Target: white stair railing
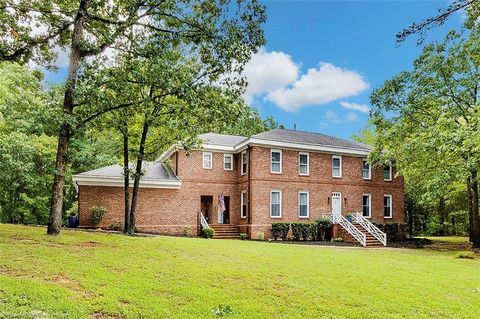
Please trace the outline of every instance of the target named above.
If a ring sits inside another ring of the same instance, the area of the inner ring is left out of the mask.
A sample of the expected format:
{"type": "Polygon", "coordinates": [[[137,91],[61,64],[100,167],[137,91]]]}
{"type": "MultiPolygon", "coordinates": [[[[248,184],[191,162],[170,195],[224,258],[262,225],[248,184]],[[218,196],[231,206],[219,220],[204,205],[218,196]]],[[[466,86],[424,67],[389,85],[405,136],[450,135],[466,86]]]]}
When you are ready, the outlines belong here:
{"type": "Polygon", "coordinates": [[[203,229],[210,228],[202,212],[200,212],[200,223],[203,229]]]}
{"type": "Polygon", "coordinates": [[[383,232],[377,227],[362,215],[363,214],[359,212],[352,214],[352,218],[353,222],[355,222],[359,224],[367,231],[371,234],[385,246],[387,246],[387,237],[386,233],[383,232]]]}
{"type": "Polygon", "coordinates": [[[363,233],[351,223],[343,216],[339,213],[324,213],[323,216],[331,219],[334,224],[339,224],[345,230],[363,246],[366,247],[366,235],[363,233]]]}

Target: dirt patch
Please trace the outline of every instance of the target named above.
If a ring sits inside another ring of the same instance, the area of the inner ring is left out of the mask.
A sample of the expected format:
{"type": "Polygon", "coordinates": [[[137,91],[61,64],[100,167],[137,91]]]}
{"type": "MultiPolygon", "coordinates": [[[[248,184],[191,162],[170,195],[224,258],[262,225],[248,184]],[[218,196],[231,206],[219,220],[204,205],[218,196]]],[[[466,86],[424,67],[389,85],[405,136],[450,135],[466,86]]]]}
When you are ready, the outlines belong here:
{"type": "Polygon", "coordinates": [[[467,242],[450,242],[438,240],[432,240],[424,238],[414,238],[411,240],[406,239],[406,240],[394,242],[389,242],[388,246],[392,247],[401,248],[417,249],[421,249],[446,252],[447,251],[472,251],[476,254],[480,255],[480,249],[472,249],[471,243],[467,242]]]}
{"type": "Polygon", "coordinates": [[[19,269],[11,269],[1,266],[0,267],[0,275],[5,275],[10,277],[21,278],[29,278],[34,276],[23,270],[19,269]]]}
{"type": "Polygon", "coordinates": [[[13,242],[17,244],[19,243],[30,244],[39,244],[39,241],[30,238],[22,237],[15,235],[9,238],[11,242],[13,242]]]}

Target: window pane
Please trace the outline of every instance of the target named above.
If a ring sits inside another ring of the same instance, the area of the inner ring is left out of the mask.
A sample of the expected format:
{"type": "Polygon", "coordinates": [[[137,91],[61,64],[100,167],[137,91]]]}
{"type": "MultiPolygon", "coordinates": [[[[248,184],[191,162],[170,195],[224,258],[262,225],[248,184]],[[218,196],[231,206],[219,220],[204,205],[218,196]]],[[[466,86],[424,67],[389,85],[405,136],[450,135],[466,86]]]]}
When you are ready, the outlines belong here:
{"type": "Polygon", "coordinates": [[[308,165],[300,165],[300,174],[306,174],[308,173],[307,166],[308,165]]]}
{"type": "Polygon", "coordinates": [[[308,156],[305,154],[300,154],[300,164],[305,164],[305,166],[308,162],[308,156]]]}
{"type": "Polygon", "coordinates": [[[335,168],[339,168],[340,166],[340,159],[338,158],[333,158],[333,167],[335,168]]]}
{"type": "Polygon", "coordinates": [[[387,180],[391,179],[390,168],[390,166],[385,166],[384,169],[384,179],[387,180]]]}
{"type": "Polygon", "coordinates": [[[303,205],[307,205],[307,194],[305,193],[300,193],[300,204],[303,205]]]}
{"type": "Polygon", "coordinates": [[[280,205],[278,204],[272,204],[272,216],[280,216],[280,205]]]}
{"type": "Polygon", "coordinates": [[[280,164],[278,163],[272,163],[272,171],[275,172],[280,172],[280,164]]]}
{"type": "Polygon", "coordinates": [[[279,192],[272,192],[271,194],[272,200],[272,204],[279,204],[279,199],[280,195],[279,192]]]}
{"type": "Polygon", "coordinates": [[[304,217],[308,216],[307,210],[307,206],[305,205],[301,205],[300,207],[300,211],[299,215],[303,217],[304,217]]]}
{"type": "Polygon", "coordinates": [[[280,153],[278,152],[272,152],[272,162],[280,162],[280,153]]]}
{"type": "Polygon", "coordinates": [[[335,168],[334,166],[333,171],[333,175],[336,176],[340,176],[340,168],[335,168]]]}
{"type": "Polygon", "coordinates": [[[369,216],[370,214],[370,197],[368,196],[363,196],[363,206],[362,208],[363,216],[369,216]]]}

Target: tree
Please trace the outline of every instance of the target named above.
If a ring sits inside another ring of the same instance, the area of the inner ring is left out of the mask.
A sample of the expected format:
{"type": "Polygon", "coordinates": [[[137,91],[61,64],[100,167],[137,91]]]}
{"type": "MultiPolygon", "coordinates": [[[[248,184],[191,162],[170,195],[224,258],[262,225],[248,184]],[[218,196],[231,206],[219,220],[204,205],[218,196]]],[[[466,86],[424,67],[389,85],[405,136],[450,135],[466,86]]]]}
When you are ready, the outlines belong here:
{"type": "Polygon", "coordinates": [[[474,247],[480,247],[480,227],[478,197],[478,172],[480,168],[480,146],[478,89],[480,78],[479,61],[480,45],[478,29],[473,29],[469,35],[465,33],[450,32],[443,42],[427,45],[421,54],[414,62],[412,71],[400,73],[372,93],[371,102],[375,107],[372,113],[374,123],[378,137],[375,144],[376,150],[371,156],[372,162],[377,162],[395,159],[398,170],[407,179],[418,182],[426,191],[423,196],[432,196],[439,199],[452,182],[462,181],[466,183],[469,197],[470,233],[474,247]]]}
{"type": "MultiPolygon", "coordinates": [[[[89,105],[89,100],[78,101],[78,95],[89,96],[88,92],[79,92],[77,88],[79,76],[92,60],[98,62],[104,61],[105,51],[111,49],[121,52],[126,48],[133,48],[144,41],[129,43],[132,39],[136,41],[142,35],[154,40],[149,43],[158,43],[151,49],[160,51],[165,43],[181,44],[191,49],[191,53],[209,67],[205,71],[209,73],[239,73],[254,51],[265,42],[260,25],[265,21],[264,8],[255,1],[205,1],[199,0],[183,1],[165,0],[167,1],[131,0],[112,3],[102,1],[80,0],[78,1],[44,1],[31,3],[26,1],[4,1],[0,5],[2,9],[2,21],[6,21],[5,26],[0,29],[0,47],[2,47],[2,59],[14,59],[24,61],[36,53],[33,47],[40,50],[40,56],[50,58],[52,47],[59,46],[70,49],[70,57],[62,107],[63,117],[58,136],[58,142],[50,217],[47,234],[57,235],[60,230],[68,151],[71,139],[80,127],[104,113],[113,109],[94,110],[89,113],[78,111],[82,106],[89,105]],[[36,23],[48,31],[41,37],[32,35],[32,26],[36,23]],[[86,115],[79,119],[79,113],[86,115]]],[[[136,103],[132,101],[122,108],[136,103]]],[[[96,91],[100,88],[89,88],[96,91]]]]}

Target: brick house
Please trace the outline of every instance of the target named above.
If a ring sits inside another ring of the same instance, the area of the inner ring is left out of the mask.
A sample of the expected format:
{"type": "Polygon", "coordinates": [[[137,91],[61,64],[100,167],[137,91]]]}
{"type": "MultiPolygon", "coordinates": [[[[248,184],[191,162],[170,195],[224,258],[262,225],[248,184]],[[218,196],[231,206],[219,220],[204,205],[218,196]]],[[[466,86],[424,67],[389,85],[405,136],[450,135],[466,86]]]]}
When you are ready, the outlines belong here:
{"type": "MultiPolygon", "coordinates": [[[[153,162],[145,163],[145,176],[141,179],[137,216],[137,228],[142,231],[162,234],[181,235],[187,230],[193,235],[198,234],[202,219],[216,230],[217,237],[228,237],[243,232],[253,239],[269,238],[272,222],[285,221],[313,221],[323,214],[334,220],[336,234],[355,239],[364,245],[380,241],[384,235],[369,222],[404,222],[404,199],[403,178],[395,175],[394,167],[371,168],[365,160],[372,148],[364,144],[315,133],[280,129],[276,129],[250,137],[234,136],[210,133],[199,135],[204,142],[202,149],[195,150],[188,157],[183,150],[173,146],[153,162]],[[348,212],[355,213],[352,221],[345,218],[348,212]],[[219,200],[222,193],[224,200],[224,212],[219,200]]],[[[115,165],[75,175],[74,182],[79,194],[79,221],[81,227],[92,227],[88,211],[93,206],[104,206],[108,212],[98,227],[105,227],[114,222],[123,221],[123,186],[122,167],[115,165]]]]}

